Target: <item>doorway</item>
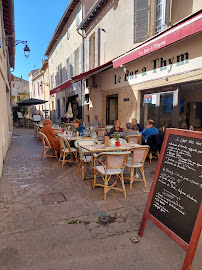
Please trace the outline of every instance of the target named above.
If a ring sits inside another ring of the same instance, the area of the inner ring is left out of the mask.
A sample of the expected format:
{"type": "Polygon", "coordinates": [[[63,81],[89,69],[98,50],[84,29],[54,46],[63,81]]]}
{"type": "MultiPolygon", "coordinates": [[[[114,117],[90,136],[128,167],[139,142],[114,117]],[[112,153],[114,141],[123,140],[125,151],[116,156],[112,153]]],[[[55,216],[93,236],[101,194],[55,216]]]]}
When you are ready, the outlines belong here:
{"type": "Polygon", "coordinates": [[[144,127],[146,127],[148,119],[153,119],[155,122],[155,126],[158,128],[162,128],[163,130],[166,128],[175,127],[178,123],[178,114],[177,116],[178,108],[178,90],[173,91],[163,92],[149,94],[145,94],[144,96],[144,100],[143,104],[144,108],[144,127]]]}
{"type": "Polygon", "coordinates": [[[119,119],[118,118],[118,93],[117,95],[107,96],[106,109],[106,124],[109,125],[114,125],[115,120],[119,119]]]}

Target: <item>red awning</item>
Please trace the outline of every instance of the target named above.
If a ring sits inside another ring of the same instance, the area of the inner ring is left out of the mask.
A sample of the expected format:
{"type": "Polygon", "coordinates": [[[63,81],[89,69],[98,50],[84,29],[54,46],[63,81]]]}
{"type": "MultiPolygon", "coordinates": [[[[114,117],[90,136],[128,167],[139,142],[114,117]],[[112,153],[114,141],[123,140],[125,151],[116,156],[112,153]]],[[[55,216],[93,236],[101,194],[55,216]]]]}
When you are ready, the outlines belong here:
{"type": "Polygon", "coordinates": [[[112,67],[112,61],[110,61],[102,65],[88,71],[80,74],[76,76],[71,78],[72,82],[75,82],[89,77],[99,72],[108,69],[106,68],[112,67]]]}
{"type": "Polygon", "coordinates": [[[50,95],[51,95],[58,92],[63,90],[71,86],[71,80],[69,80],[61,84],[55,88],[50,91],[50,95]]]}
{"type": "Polygon", "coordinates": [[[189,36],[201,31],[202,29],[202,13],[201,13],[197,15],[188,20],[183,22],[176,26],[166,31],[160,35],[150,40],[130,51],[119,57],[114,60],[113,61],[113,68],[115,68],[125,64],[155,51],[189,36]]]}

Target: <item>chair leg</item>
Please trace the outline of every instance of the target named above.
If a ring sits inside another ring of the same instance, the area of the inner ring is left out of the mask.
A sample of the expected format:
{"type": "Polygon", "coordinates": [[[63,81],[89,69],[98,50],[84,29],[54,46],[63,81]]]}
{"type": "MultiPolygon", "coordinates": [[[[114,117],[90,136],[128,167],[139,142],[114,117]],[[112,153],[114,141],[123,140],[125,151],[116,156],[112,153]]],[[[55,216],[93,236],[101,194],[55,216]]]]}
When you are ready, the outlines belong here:
{"type": "Polygon", "coordinates": [[[132,190],[133,179],[134,175],[134,169],[132,166],[130,173],[130,190],[132,190]]]}
{"type": "Polygon", "coordinates": [[[59,156],[58,165],[60,163],[62,156],[62,152],[60,152],[60,158],[59,156]]]}
{"type": "Polygon", "coordinates": [[[64,167],[65,159],[65,153],[63,153],[63,158],[62,165],[62,169],[64,167]]]}
{"type": "Polygon", "coordinates": [[[94,167],[94,177],[93,190],[95,189],[96,181],[96,169],[94,167]]]}
{"type": "Polygon", "coordinates": [[[151,164],[152,156],[152,152],[150,152],[149,155],[150,162],[151,164]]]}
{"type": "Polygon", "coordinates": [[[83,160],[81,164],[82,166],[82,179],[84,182],[85,175],[84,168],[84,164],[83,160]]]}
{"type": "Polygon", "coordinates": [[[121,180],[124,194],[124,197],[126,197],[126,193],[124,181],[123,174],[121,174],[121,180]]]}
{"type": "Polygon", "coordinates": [[[106,200],[106,196],[108,188],[107,174],[106,176],[105,174],[104,188],[104,200],[106,200]]]}
{"type": "Polygon", "coordinates": [[[146,179],[145,180],[144,170],[142,166],[140,169],[140,170],[142,174],[142,177],[144,182],[145,188],[147,188],[146,179]]]}

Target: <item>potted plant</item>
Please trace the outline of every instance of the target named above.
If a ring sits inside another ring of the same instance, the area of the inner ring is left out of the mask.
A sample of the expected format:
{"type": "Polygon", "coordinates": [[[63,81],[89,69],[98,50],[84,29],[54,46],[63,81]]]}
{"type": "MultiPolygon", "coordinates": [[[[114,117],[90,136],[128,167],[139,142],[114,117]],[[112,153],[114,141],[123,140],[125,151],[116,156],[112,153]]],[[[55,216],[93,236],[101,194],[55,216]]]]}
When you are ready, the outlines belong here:
{"type": "Polygon", "coordinates": [[[120,139],[120,135],[119,132],[115,132],[113,135],[113,138],[117,141],[115,142],[116,146],[121,146],[119,139],[120,139]]]}

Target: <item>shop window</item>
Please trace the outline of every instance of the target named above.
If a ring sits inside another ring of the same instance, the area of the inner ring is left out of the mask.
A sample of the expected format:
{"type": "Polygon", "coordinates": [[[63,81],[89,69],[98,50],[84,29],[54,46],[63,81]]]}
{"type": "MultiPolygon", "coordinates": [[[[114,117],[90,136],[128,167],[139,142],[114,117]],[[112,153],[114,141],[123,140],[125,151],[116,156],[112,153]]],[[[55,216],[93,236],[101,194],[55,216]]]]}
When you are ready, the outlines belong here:
{"type": "Polygon", "coordinates": [[[188,128],[193,125],[194,129],[200,129],[201,131],[202,125],[202,102],[189,102],[191,103],[187,103],[186,121],[187,127],[188,128]]]}

